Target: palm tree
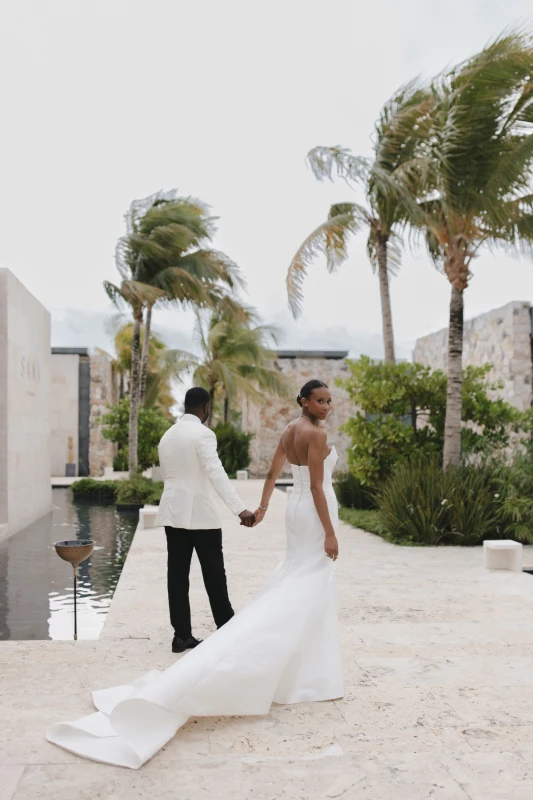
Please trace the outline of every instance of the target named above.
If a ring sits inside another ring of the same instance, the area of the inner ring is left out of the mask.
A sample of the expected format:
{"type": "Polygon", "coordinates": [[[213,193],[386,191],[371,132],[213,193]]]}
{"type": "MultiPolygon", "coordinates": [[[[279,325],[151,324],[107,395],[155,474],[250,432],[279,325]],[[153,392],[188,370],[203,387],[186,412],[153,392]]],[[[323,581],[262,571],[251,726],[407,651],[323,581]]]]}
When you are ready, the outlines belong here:
{"type": "MultiPolygon", "coordinates": [[[[145,400],[144,405],[155,409],[171,420],[175,419],[170,410],[175,403],[175,399],[172,394],[172,381],[181,379],[179,363],[175,356],[175,351],[166,347],[163,341],[152,333],[149,346],[149,353],[147,361],[147,376],[145,400]]],[[[120,377],[120,386],[119,395],[121,400],[125,395],[127,388],[131,383],[133,324],[127,323],[115,328],[114,342],[115,346],[115,356],[114,365],[120,377]]],[[[144,328],[141,328],[141,344],[144,348],[144,328]]]]}
{"type": "Polygon", "coordinates": [[[366,206],[351,201],[331,205],[328,219],[310,234],[298,250],[288,270],[287,285],[290,307],[295,317],[300,311],[303,298],[302,285],[308,266],[321,251],[326,254],[328,271],[336,269],[347,257],[347,236],[364,228],[368,231],[367,250],[373,269],[377,268],[380,290],[385,361],[393,363],[395,359],[394,339],[389,287],[390,274],[396,270],[400,261],[400,249],[397,231],[408,221],[415,205],[415,198],[412,193],[420,167],[417,155],[418,142],[427,133],[429,112],[433,102],[429,92],[414,81],[402,88],[382,109],[376,128],[373,159],[357,156],[342,147],[315,147],[308,155],[308,161],[317,179],[331,178],[334,171],[350,185],[359,184],[365,192],[366,206]]]}
{"type": "Polygon", "coordinates": [[[150,341],[152,310],[156,303],[198,307],[216,307],[222,303],[231,304],[226,290],[242,283],[237,267],[224,255],[207,246],[214,233],[214,219],[208,215],[208,208],[198,200],[177,197],[176,190],[158,193],[132,203],[126,215],[127,234],[119,240],[116,252],[116,262],[122,281],[118,286],[109,282],[104,284],[111,299],[118,304],[123,300],[131,306],[134,318],[130,396],[129,465],[131,473],[137,469],[137,424],[138,406],[145,399],[150,341]],[[141,357],[140,338],[143,322],[144,328],[143,352],[141,357]]]}
{"type": "Polygon", "coordinates": [[[142,202],[151,204],[140,219],[134,241],[129,241],[143,254],[140,278],[160,294],[155,301],[146,303],[145,337],[141,361],[140,382],[140,402],[143,402],[146,389],[147,359],[150,337],[152,309],[155,303],[177,303],[183,306],[206,307],[219,307],[221,302],[231,303],[225,289],[244,285],[237,266],[224,254],[204,246],[214,234],[214,219],[207,216],[208,208],[200,201],[189,198],[177,198],[174,191],[155,195],[142,202]]]}
{"type": "Polygon", "coordinates": [[[224,422],[230,422],[231,406],[239,396],[246,396],[258,403],[263,402],[262,390],[285,397],[289,390],[288,381],[270,363],[276,357],[270,346],[276,342],[277,329],[273,327],[259,324],[255,311],[242,307],[197,314],[196,334],[203,354],[199,357],[188,353],[182,353],[182,365],[194,367],[194,382],[208,389],[211,401],[208,425],[212,425],[216,397],[222,397],[224,401],[224,422]]]}
{"type": "Polygon", "coordinates": [[[419,174],[422,178],[421,222],[430,253],[451,284],[448,347],[448,380],[443,465],[459,465],[461,456],[462,375],[464,291],[469,285],[471,263],[483,245],[492,248],[499,246],[511,252],[533,254],[533,196],[529,189],[533,168],[533,38],[521,32],[512,32],[502,36],[483,50],[434,83],[433,90],[435,104],[431,117],[431,130],[420,149],[420,161],[426,164],[419,174]]]}
{"type": "Polygon", "coordinates": [[[131,351],[132,355],[132,362],[130,380],[130,413],[128,446],[129,456],[129,470],[131,475],[137,471],[138,465],[137,451],[138,447],[138,413],[140,349],[141,329],[143,322],[143,312],[146,302],[154,302],[158,295],[149,287],[135,279],[135,266],[131,271],[131,277],[124,277],[119,286],[107,281],[104,282],[104,287],[111,300],[117,305],[125,303],[131,307],[133,316],[133,331],[131,351]]]}

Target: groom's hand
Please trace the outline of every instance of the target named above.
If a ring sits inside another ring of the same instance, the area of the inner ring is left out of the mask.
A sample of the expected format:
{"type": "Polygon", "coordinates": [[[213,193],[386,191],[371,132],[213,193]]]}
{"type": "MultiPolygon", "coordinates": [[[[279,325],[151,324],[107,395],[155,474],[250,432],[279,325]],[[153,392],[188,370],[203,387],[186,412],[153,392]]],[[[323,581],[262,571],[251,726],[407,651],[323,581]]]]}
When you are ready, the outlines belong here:
{"type": "Polygon", "coordinates": [[[241,521],[241,525],[243,525],[246,527],[253,527],[255,522],[255,518],[254,513],[246,509],[238,515],[241,521]]]}

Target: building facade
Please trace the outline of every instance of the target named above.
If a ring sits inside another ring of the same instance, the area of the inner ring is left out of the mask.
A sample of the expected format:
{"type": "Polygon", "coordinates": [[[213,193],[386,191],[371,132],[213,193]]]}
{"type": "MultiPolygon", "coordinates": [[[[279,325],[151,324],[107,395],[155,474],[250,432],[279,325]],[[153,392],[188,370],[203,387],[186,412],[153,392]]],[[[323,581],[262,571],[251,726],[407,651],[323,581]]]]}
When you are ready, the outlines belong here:
{"type": "Polygon", "coordinates": [[[71,471],[78,476],[102,476],[106,467],[112,467],[117,446],[103,437],[101,419],[108,407],[118,401],[118,380],[114,370],[112,356],[100,350],[90,351],[86,348],[52,348],[52,379],[51,464],[52,476],[60,477],[71,471]]]}
{"type": "MultiPolygon", "coordinates": [[[[532,327],[531,305],[527,302],[512,302],[504,306],[465,322],[464,327],[463,365],[481,366],[489,363],[493,366],[488,378],[492,381],[502,382],[502,389],[495,393],[519,409],[524,411],[531,407],[533,400],[532,327]]],[[[445,371],[447,370],[447,355],[448,331],[445,329],[417,340],[414,351],[414,361],[445,371]]]]}
{"type": "MultiPolygon", "coordinates": [[[[346,392],[335,384],[337,380],[348,376],[348,368],[346,363],[347,351],[278,351],[277,356],[273,363],[275,368],[289,379],[292,389],[291,395],[286,399],[266,394],[264,404],[256,404],[247,399],[243,400],[242,413],[242,426],[245,431],[253,434],[251,445],[251,462],[249,468],[251,475],[260,477],[266,474],[279,439],[286,425],[300,414],[300,408],[295,401],[300,389],[307,381],[316,378],[325,382],[331,390],[333,398],[333,409],[327,421],[328,436],[330,443],[336,446],[339,455],[338,470],[346,469],[347,462],[347,450],[350,445],[350,439],[340,429],[356,411],[346,392]]],[[[284,474],[290,475],[290,468],[286,465],[284,474]]]]}
{"type": "Polygon", "coordinates": [[[51,511],[50,457],[50,314],[8,269],[0,269],[0,537],[9,536],[51,511]]]}

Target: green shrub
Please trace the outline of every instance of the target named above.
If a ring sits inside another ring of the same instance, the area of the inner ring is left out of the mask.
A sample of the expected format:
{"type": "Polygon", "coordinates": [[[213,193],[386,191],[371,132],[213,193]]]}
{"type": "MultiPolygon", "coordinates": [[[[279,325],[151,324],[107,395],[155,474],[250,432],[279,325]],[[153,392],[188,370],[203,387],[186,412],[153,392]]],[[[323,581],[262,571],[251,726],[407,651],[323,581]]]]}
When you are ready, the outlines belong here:
{"type": "MultiPolygon", "coordinates": [[[[158,463],[158,445],[161,438],[172,423],[161,413],[152,408],[140,406],[138,416],[138,467],[143,470],[158,463]]],[[[102,418],[102,431],[105,438],[119,445],[119,452],[114,463],[124,469],[128,469],[127,462],[128,455],[127,450],[129,431],[129,420],[130,402],[129,396],[123,398],[120,402],[109,408],[107,413],[102,418]]]]}
{"type": "Polygon", "coordinates": [[[114,459],[113,464],[113,469],[118,472],[125,472],[129,471],[129,462],[128,460],[129,456],[129,452],[128,447],[124,447],[119,449],[114,459]]]}
{"type": "MultiPolygon", "coordinates": [[[[347,361],[350,372],[349,377],[337,383],[347,391],[350,398],[359,409],[343,428],[351,438],[352,446],[348,451],[349,469],[364,485],[376,486],[390,475],[396,465],[418,453],[441,455],[443,450],[447,381],[446,373],[419,364],[403,363],[395,364],[376,362],[363,355],[358,361],[347,361]]],[[[463,373],[462,419],[462,450],[466,457],[488,455],[503,451],[509,444],[511,431],[531,430],[533,412],[522,413],[502,399],[493,400],[491,394],[502,386],[488,381],[489,364],[482,367],[467,367],[463,373]]]]}
{"type": "Polygon", "coordinates": [[[217,437],[219,456],[226,471],[230,477],[234,477],[238,470],[246,469],[250,462],[250,444],[253,434],[249,434],[229,424],[221,424],[216,426],[214,430],[217,437]]]}
{"type": "Polygon", "coordinates": [[[147,504],[152,505],[159,505],[163,491],[164,487],[164,482],[152,482],[152,490],[147,500],[147,504]]]}
{"type": "Polygon", "coordinates": [[[494,479],[496,493],[498,522],[503,538],[511,538],[526,544],[533,544],[533,458],[531,453],[518,455],[511,466],[503,465],[496,469],[494,479]]]}
{"type": "Polygon", "coordinates": [[[74,482],[70,488],[76,499],[87,498],[96,498],[100,500],[114,501],[117,493],[118,485],[118,481],[110,480],[103,481],[90,478],[83,478],[74,482]]]}
{"type": "Polygon", "coordinates": [[[138,473],[128,480],[118,481],[118,489],[116,499],[118,504],[158,504],[162,490],[162,484],[154,482],[138,473]]]}
{"type": "Polygon", "coordinates": [[[398,465],[393,474],[378,491],[377,498],[383,524],[395,539],[408,544],[436,545],[440,544],[473,545],[479,544],[486,538],[507,538],[506,533],[499,524],[498,507],[498,494],[496,490],[494,466],[488,465],[442,469],[439,459],[420,456],[398,465]]]}
{"type": "Polygon", "coordinates": [[[371,509],[376,507],[375,498],[373,493],[368,487],[363,485],[354,475],[347,471],[345,472],[340,472],[335,475],[335,489],[338,501],[342,507],[352,509],[371,509]]]}

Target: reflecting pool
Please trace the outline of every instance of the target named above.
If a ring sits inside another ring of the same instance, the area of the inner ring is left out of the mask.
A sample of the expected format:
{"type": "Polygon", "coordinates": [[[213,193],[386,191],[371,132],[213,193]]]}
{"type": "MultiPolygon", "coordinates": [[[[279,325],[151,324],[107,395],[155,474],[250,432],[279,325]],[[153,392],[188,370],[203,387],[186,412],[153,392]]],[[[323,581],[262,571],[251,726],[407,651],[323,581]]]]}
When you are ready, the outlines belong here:
{"type": "Polygon", "coordinates": [[[78,567],[78,639],[96,639],[100,634],[137,525],[138,513],[117,512],[114,506],[74,500],[69,489],[53,489],[53,512],[0,544],[0,640],[57,639],[73,639],[73,576],[71,566],[57,556],[53,545],[54,541],[70,539],[94,539],[96,544],[92,556],[78,567]]]}

